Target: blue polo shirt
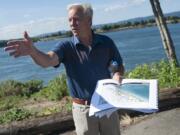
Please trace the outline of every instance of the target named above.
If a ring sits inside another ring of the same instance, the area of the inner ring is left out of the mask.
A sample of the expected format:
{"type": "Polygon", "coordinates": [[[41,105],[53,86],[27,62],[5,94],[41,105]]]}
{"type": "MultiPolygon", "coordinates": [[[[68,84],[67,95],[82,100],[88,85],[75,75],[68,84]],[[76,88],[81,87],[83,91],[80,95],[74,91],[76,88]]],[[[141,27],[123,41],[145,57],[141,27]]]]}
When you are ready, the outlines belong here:
{"type": "Polygon", "coordinates": [[[64,41],[58,43],[57,46],[52,50],[58,55],[60,63],[63,63],[65,67],[67,76],[67,83],[70,91],[70,95],[73,97],[83,99],[90,101],[98,80],[110,78],[110,73],[108,69],[109,65],[112,60],[117,62],[119,66],[122,65],[122,59],[113,41],[108,37],[103,35],[95,34],[93,32],[93,39],[92,43],[91,48],[89,48],[84,45],[79,41],[77,37],[73,36],[71,39],[64,41]]]}

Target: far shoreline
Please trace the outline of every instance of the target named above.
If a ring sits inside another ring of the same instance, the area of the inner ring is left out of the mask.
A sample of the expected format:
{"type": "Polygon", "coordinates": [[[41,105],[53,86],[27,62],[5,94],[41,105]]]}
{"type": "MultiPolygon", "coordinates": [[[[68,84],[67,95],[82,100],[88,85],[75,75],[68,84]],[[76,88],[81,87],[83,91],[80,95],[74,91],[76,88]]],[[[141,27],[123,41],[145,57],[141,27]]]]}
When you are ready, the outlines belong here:
{"type": "MultiPolygon", "coordinates": [[[[113,32],[125,30],[136,29],[144,28],[148,27],[152,27],[157,26],[157,25],[154,19],[150,19],[145,21],[143,20],[136,22],[132,23],[132,22],[121,23],[107,24],[101,24],[103,25],[96,29],[94,25],[93,28],[92,28],[95,33],[102,33],[113,32]]],[[[71,37],[72,35],[71,31],[67,31],[63,33],[59,32],[53,33],[49,35],[40,37],[36,36],[32,37],[32,39],[34,43],[44,41],[56,40],[58,39],[71,37]]],[[[180,22],[180,17],[176,17],[176,19],[167,19],[166,23],[169,24],[179,24],[180,22]]],[[[3,47],[5,47],[8,41],[15,40],[20,40],[18,39],[10,39],[8,40],[0,40],[0,48],[3,47]]]]}

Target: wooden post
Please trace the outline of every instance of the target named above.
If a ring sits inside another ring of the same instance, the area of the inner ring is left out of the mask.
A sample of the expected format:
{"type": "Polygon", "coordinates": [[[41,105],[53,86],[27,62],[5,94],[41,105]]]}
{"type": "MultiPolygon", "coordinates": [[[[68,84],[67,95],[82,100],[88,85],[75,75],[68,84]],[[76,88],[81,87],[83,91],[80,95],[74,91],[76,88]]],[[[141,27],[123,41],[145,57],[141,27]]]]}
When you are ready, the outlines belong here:
{"type": "Polygon", "coordinates": [[[171,36],[167,27],[166,22],[164,18],[163,13],[160,6],[159,0],[150,0],[150,1],[152,8],[155,18],[157,25],[159,29],[163,44],[167,57],[171,65],[179,66],[175,51],[175,50],[171,36]]]}

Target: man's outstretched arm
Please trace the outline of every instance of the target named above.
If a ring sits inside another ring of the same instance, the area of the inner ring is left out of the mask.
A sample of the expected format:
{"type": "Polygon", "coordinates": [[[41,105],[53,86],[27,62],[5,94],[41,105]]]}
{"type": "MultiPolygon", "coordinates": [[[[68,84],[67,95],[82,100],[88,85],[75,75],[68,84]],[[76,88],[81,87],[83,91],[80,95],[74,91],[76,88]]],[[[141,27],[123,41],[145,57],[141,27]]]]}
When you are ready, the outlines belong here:
{"type": "Polygon", "coordinates": [[[32,41],[27,32],[24,32],[24,39],[22,40],[11,41],[7,43],[7,47],[4,48],[5,51],[9,51],[9,55],[14,57],[16,58],[22,56],[27,56],[29,55],[33,59],[35,63],[43,67],[55,66],[59,64],[59,60],[57,55],[53,52],[51,51],[47,53],[48,54],[42,52],[39,50],[34,46],[32,41]]]}

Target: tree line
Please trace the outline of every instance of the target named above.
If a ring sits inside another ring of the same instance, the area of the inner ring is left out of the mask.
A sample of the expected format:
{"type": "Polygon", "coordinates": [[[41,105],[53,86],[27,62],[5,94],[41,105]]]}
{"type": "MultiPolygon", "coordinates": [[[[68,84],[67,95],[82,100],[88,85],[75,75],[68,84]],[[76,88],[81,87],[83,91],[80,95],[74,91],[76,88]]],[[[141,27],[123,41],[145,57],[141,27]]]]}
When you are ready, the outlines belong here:
{"type": "MultiPolygon", "coordinates": [[[[131,22],[129,21],[122,23],[107,24],[102,26],[99,30],[100,31],[107,31],[126,28],[143,27],[148,26],[152,26],[156,25],[155,19],[147,19],[149,20],[144,20],[131,22]]],[[[169,23],[174,23],[172,24],[179,23],[180,21],[180,17],[176,16],[167,16],[169,17],[165,17],[166,22],[169,23]]]]}

